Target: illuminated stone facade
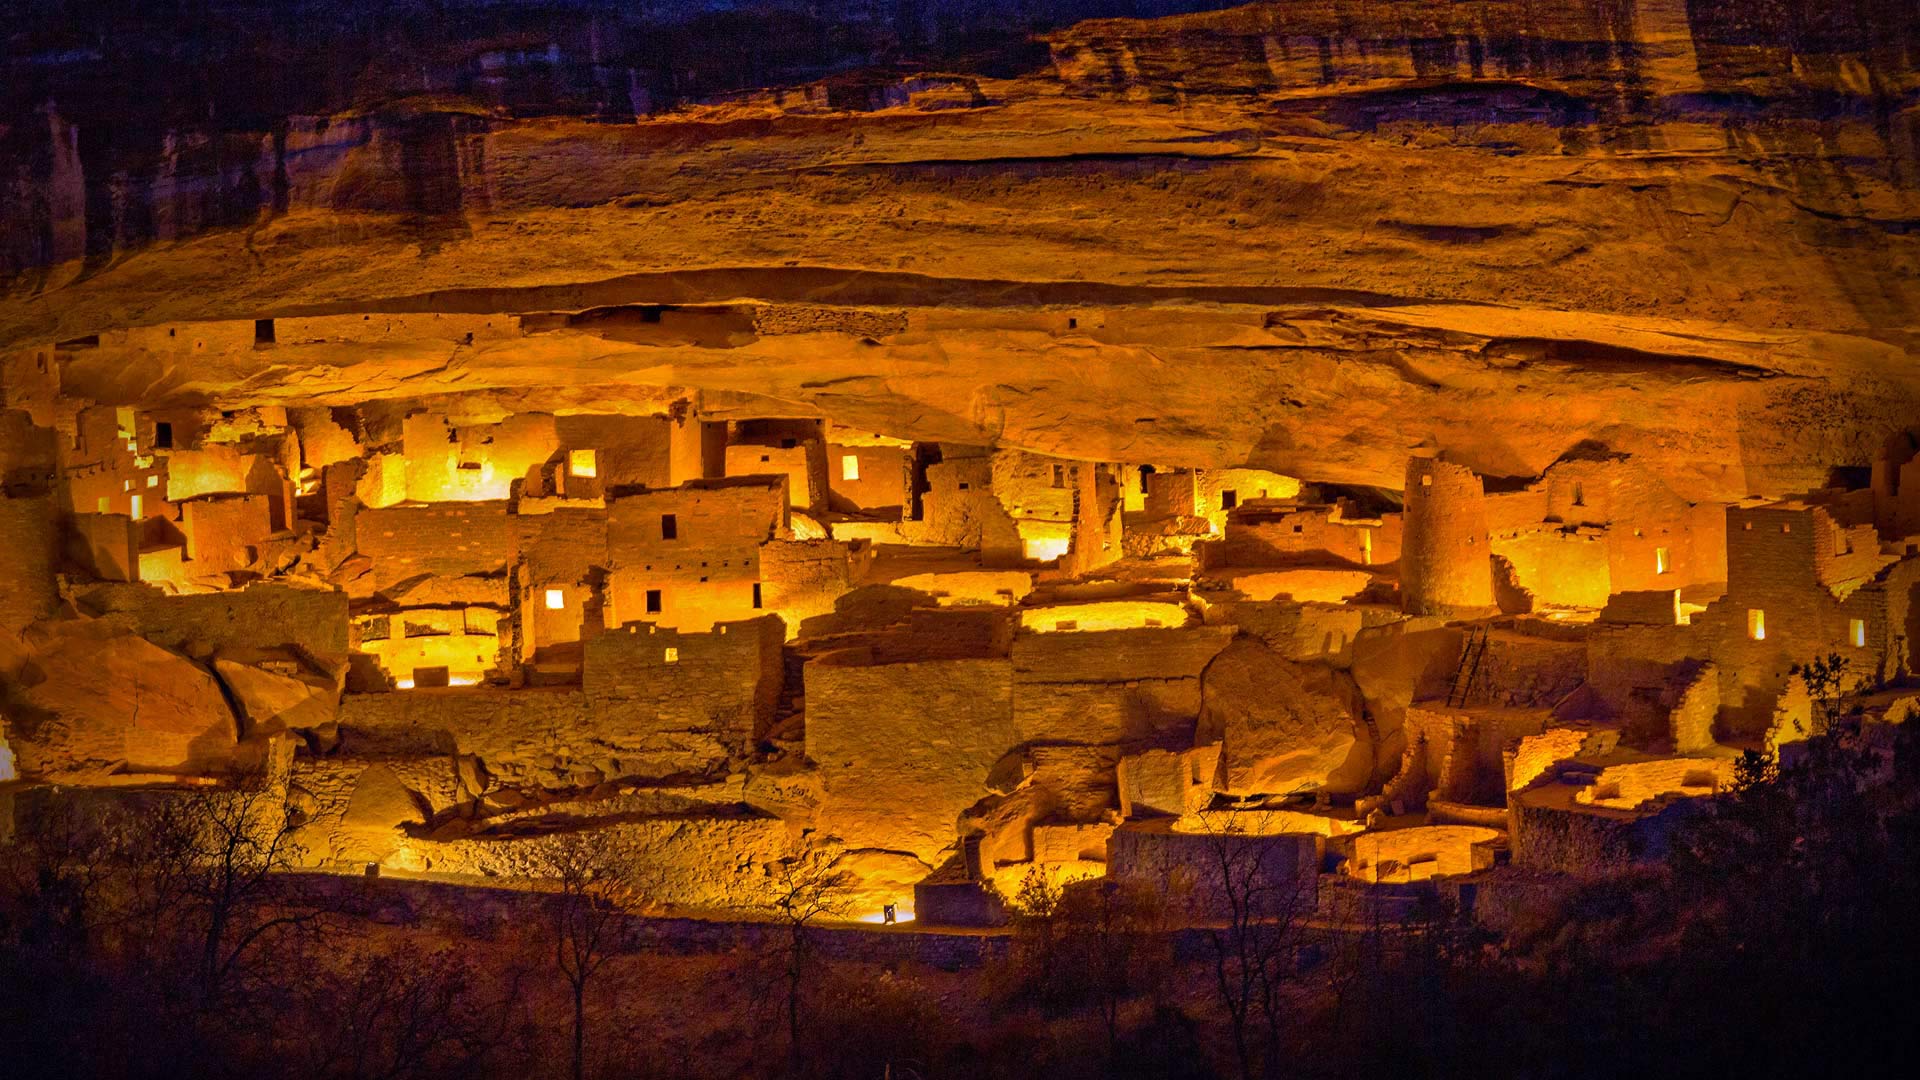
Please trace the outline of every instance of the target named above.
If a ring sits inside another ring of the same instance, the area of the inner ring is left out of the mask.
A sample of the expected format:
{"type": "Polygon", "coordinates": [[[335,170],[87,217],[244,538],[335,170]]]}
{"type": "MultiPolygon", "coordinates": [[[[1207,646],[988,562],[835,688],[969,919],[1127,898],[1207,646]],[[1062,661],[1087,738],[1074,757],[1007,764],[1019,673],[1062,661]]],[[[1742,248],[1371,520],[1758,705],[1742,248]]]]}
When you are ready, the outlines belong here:
{"type": "Polygon", "coordinates": [[[522,816],[545,813],[601,829],[674,875],[659,891],[673,902],[753,907],[762,887],[707,866],[723,852],[757,865],[808,849],[856,870],[866,897],[906,904],[916,881],[1016,885],[1027,872],[1186,875],[1221,800],[1292,800],[1280,832],[1340,840],[1285,850],[1287,867],[1319,850],[1362,883],[1482,873],[1506,835],[1538,865],[1576,866],[1641,817],[1726,787],[1730,747],[1791,739],[1790,666],[1835,651],[1871,681],[1912,672],[1919,562],[1901,534],[1903,460],[1876,471],[1872,487],[1729,505],[1688,501],[1621,455],[1573,455],[1526,484],[1488,482],[1431,450],[1413,455],[1399,497],[1334,495],[1260,469],[1195,469],[1056,457],[1008,447],[914,442],[809,419],[709,418],[689,399],[658,415],[514,413],[458,401],[196,411],[93,406],[45,392],[34,367],[5,423],[6,631],[19,642],[5,705],[10,766],[24,783],[119,784],[222,774],[298,737],[288,783],[311,805],[316,865],[510,875],[539,853],[510,841],[522,816]],[[110,683],[83,678],[83,654],[103,656],[110,683]],[[1161,817],[1200,825],[1134,829],[1161,817]]]}

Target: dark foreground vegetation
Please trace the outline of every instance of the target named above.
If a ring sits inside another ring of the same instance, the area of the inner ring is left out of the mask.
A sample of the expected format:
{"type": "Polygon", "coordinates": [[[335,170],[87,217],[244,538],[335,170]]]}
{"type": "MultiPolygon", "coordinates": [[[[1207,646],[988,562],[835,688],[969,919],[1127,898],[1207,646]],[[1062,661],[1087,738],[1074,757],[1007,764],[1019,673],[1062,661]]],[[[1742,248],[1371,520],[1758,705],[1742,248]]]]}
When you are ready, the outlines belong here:
{"type": "Polygon", "coordinates": [[[795,874],[780,918],[745,947],[673,952],[642,946],[616,908],[628,883],[583,841],[558,870],[559,889],[507,932],[481,934],[362,900],[350,886],[312,892],[288,887],[290,831],[264,799],[209,794],[86,812],[54,802],[0,854],[0,1017],[6,1077],[782,1077],[1296,1077],[1365,1075],[1533,1077],[1891,1075],[1910,1059],[1916,1041],[1913,922],[1920,914],[1920,731],[1831,720],[1778,769],[1750,757],[1737,789],[1682,825],[1665,860],[1604,878],[1539,880],[1499,934],[1434,900],[1330,925],[1248,891],[1225,920],[1176,929],[1161,896],[1094,881],[1059,889],[1035,879],[1020,894],[1011,938],[986,966],[954,971],[826,956],[815,939],[832,912],[831,882],[795,874]]]}

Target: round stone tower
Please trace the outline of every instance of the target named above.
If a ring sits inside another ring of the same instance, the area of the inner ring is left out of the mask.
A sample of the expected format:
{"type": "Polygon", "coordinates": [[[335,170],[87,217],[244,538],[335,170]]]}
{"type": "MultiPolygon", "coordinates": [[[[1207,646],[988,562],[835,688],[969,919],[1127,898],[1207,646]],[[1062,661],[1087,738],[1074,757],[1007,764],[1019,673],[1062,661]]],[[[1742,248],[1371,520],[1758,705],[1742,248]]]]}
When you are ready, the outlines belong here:
{"type": "Polygon", "coordinates": [[[1436,452],[1421,450],[1409,459],[1404,498],[1403,544],[1399,566],[1403,611],[1414,614],[1456,614],[1495,607],[1483,485],[1479,476],[1468,468],[1440,460],[1436,452]]]}

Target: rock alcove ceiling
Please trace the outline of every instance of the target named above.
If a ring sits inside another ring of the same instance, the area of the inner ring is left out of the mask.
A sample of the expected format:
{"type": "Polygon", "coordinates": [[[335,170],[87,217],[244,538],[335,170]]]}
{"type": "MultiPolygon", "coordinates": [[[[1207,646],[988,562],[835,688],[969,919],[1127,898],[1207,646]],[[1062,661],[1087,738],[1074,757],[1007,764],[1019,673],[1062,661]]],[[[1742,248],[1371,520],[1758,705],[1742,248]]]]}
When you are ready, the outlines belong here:
{"type": "Polygon", "coordinates": [[[814,412],[905,439],[983,441],[1075,458],[1264,467],[1315,480],[1395,487],[1409,447],[1436,444],[1488,476],[1531,476],[1583,441],[1655,462],[1688,497],[1727,499],[1817,487],[1834,465],[1859,465],[1920,410],[1913,344],[1916,244],[1914,18],[1894,0],[1811,16],[1756,2],[1488,3],[1467,4],[1279,2],[1145,19],[1039,20],[1034,30],[991,8],[968,36],[930,12],[917,48],[878,24],[848,23],[835,38],[746,58],[587,4],[559,12],[448,16],[440,37],[356,48],[407,19],[405,5],[373,5],[362,23],[301,13],[213,37],[143,38],[32,23],[14,39],[0,165],[0,345],[22,358],[57,351],[66,392],[107,404],[336,404],[460,393],[561,411],[650,410],[692,389],[755,413],[814,412]],[[272,318],[281,326],[271,347],[209,343],[195,329],[272,318]]]}

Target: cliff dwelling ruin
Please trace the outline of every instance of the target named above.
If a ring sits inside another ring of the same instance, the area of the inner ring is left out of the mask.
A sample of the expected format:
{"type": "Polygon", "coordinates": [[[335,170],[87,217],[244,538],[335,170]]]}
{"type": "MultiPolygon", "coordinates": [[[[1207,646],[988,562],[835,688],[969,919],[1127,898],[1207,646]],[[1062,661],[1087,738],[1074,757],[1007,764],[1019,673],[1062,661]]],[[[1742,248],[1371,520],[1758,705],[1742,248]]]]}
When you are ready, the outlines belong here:
{"type": "MultiPolygon", "coordinates": [[[[1516,942],[1548,888],[1654,874],[1703,850],[1690,832],[1837,737],[1892,748],[1920,705],[1919,22],[1909,4],[1468,3],[833,4],[397,3],[232,6],[231,14],[87,15],[48,0],[10,38],[0,144],[0,837],[24,869],[57,822],[163,820],[174,805],[265,805],[275,880],[475,919],[624,882],[593,901],[678,938],[829,930],[849,965],[887,949],[949,972],[1021,944],[1036,907],[1140,893],[1188,961],[1245,923],[1249,864],[1277,922],[1334,935],[1428,913],[1516,942]],[[798,916],[806,880],[833,894],[798,916]]],[[[587,991],[575,989],[571,1075],[959,1075],[961,1067],[831,1072],[794,1027],[765,1068],[619,1064],[586,1051],[587,991]]],[[[1214,1075],[1282,1075],[1279,1021],[1262,1058],[1203,1032],[1214,1075]]],[[[1126,999],[1110,1009],[1101,1076],[1121,1071],[1126,999]]],[[[1287,954],[1290,973],[1342,962],[1332,945],[1287,954]]]]}

